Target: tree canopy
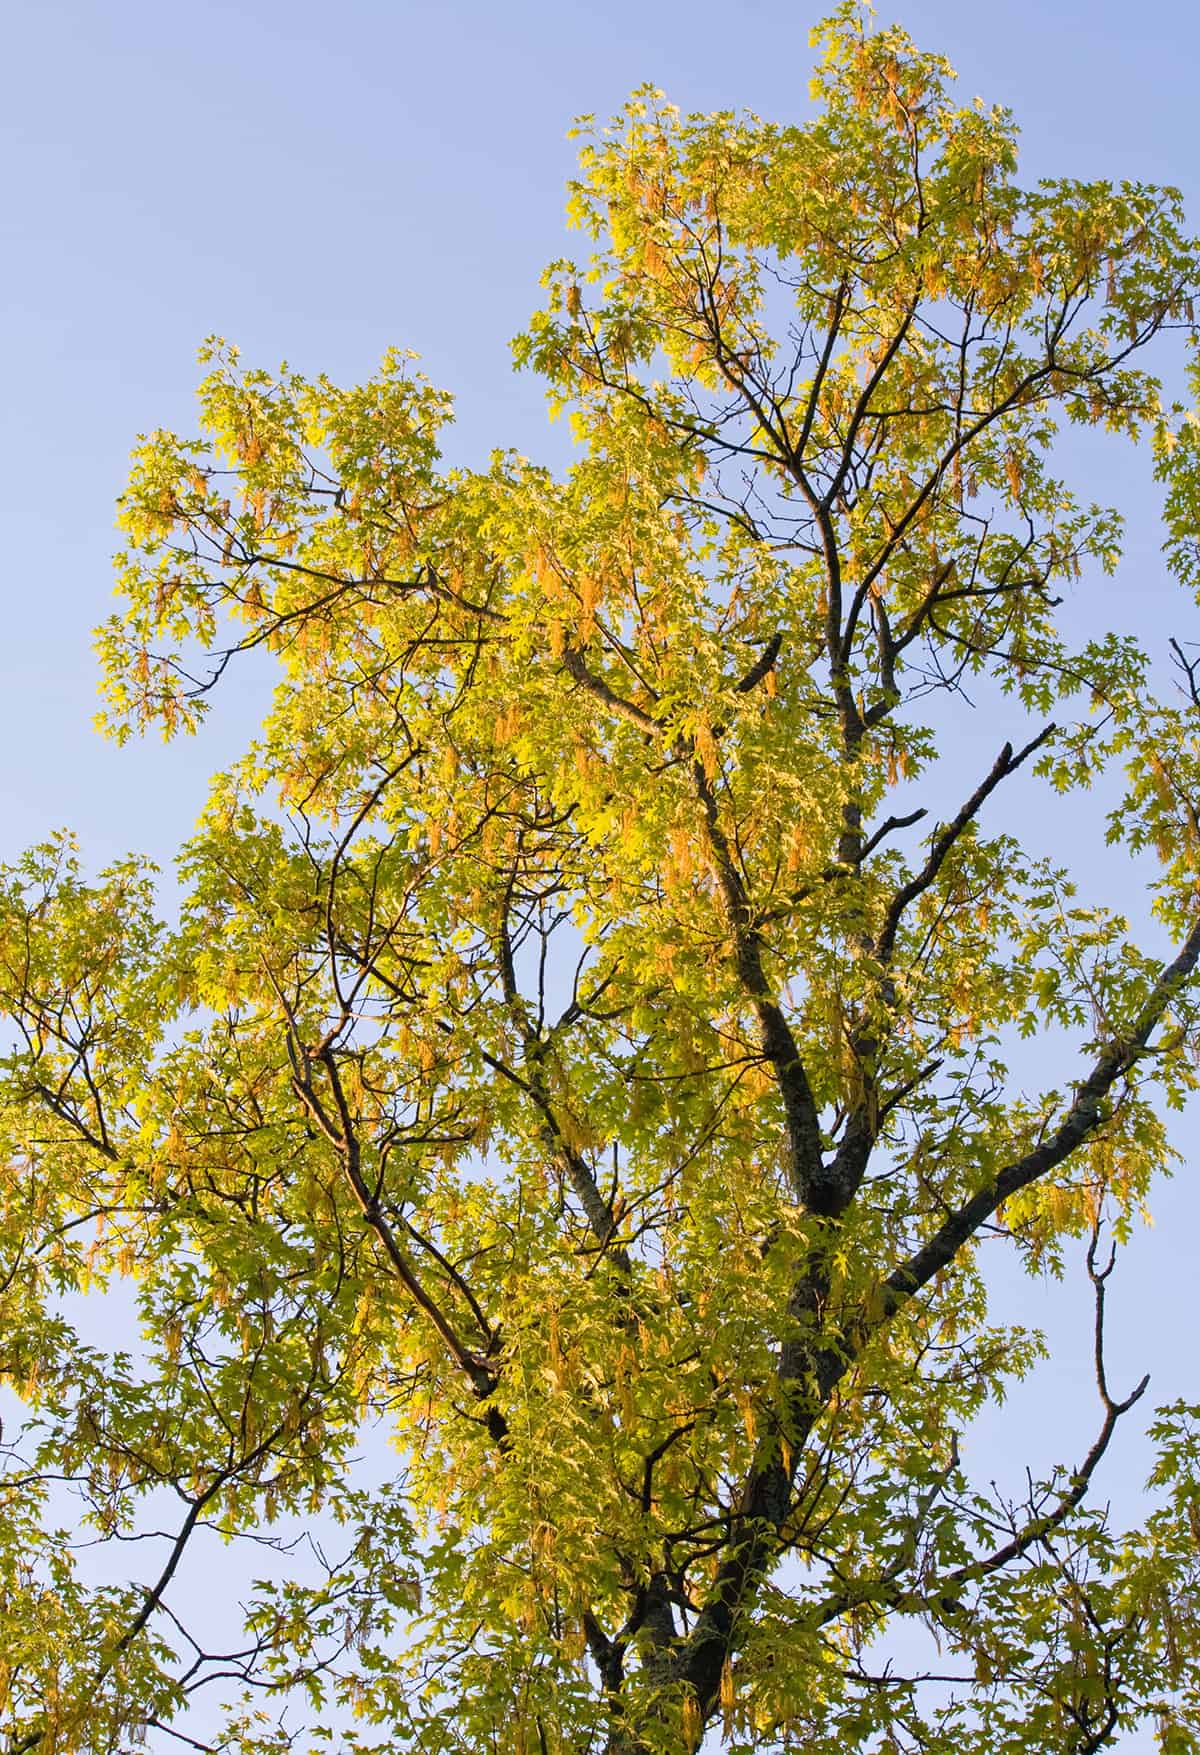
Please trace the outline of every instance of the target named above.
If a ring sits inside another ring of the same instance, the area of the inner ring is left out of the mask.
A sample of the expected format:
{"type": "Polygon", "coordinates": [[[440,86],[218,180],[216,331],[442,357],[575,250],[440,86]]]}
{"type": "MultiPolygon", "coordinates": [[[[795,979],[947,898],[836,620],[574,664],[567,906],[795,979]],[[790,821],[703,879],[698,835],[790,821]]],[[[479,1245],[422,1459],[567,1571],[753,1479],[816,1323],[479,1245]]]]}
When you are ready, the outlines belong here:
{"type": "Polygon", "coordinates": [[[152,869],[132,858],[92,879],[66,837],[35,849],[2,875],[0,930],[5,1175],[0,1213],[0,1369],[8,1386],[0,1493],[0,1716],[7,1755],[91,1755],[182,1735],[200,1748],[627,1755],[696,1751],[1095,1751],[1144,1723],[1169,1751],[1200,1750],[1200,1409],[1171,1405],[1150,1417],[1160,1459],[1142,1527],[1114,1524],[1095,1489],[1112,1432],[1146,1387],[1108,1382],[1103,1303],[1114,1258],[1172,1153],[1163,1117],[1196,1086],[1200,925],[1200,719],[1187,599],[1200,585],[1200,429],[1143,363],[1158,337],[1191,330],[1200,259],[1172,189],[1019,179],[1011,116],[958,98],[947,64],[845,6],[820,28],[812,120],[779,126],[738,114],[685,117],[645,90],[607,127],[585,122],[570,210],[592,253],[553,265],[516,362],[542,376],[577,445],[562,472],[498,450],[484,469],[448,468],[438,447],[452,405],[399,351],[362,387],[245,367],[223,342],[206,347],[197,438],[159,431],[140,442],[122,509],[121,612],[100,631],[109,730],[193,730],[242,654],[271,654],[278,682],[258,739],[214,787],[182,861],[179,918],[160,919],[152,869]],[[958,1442],[984,1404],[1039,1363],[1039,1337],[989,1314],[989,1275],[1010,1255],[1037,1275],[1084,1251],[1095,1295],[1097,1412],[1071,1466],[1012,1504],[973,1471],[958,1442]],[[1151,446],[1164,493],[1165,555],[1181,586],[1176,688],[1126,634],[1072,638],[1062,607],[1118,566],[1121,519],[1071,484],[1071,423],[1151,446]],[[1035,846],[995,827],[994,798],[1100,787],[1113,844],[1156,859],[1151,945],[1035,846]],[[971,689],[995,734],[995,760],[964,787],[951,723],[971,689]],[[913,1624],[937,1639],[937,1672],[887,1661],[889,1629],[913,1624]],[[96,1311],[132,1312],[116,1348],[96,1311]],[[204,1594],[244,1604],[205,1621],[204,1594]]]}

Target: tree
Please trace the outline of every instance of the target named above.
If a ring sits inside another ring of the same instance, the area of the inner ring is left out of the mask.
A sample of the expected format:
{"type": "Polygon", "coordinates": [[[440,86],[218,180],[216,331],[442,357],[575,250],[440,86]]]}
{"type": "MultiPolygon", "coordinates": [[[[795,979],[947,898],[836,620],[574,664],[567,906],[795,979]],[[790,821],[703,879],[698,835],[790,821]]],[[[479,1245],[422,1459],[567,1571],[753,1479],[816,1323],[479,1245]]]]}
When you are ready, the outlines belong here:
{"type": "Polygon", "coordinates": [[[571,213],[596,250],[587,268],[557,262],[517,361],[543,374],[579,445],[564,475],[499,452],[484,471],[445,468],[437,444],[451,404],[395,352],[361,389],[245,368],[224,344],[208,347],[199,439],[158,432],[140,444],[123,510],[122,611],[101,633],[110,729],[192,730],[240,654],[271,653],[279,681],[260,739],[214,789],[183,860],[179,921],[157,919],[152,870],[133,859],[89,880],[67,839],[36,849],[4,875],[0,921],[5,1147],[0,1362],[11,1389],[0,1530],[0,1701],[9,1755],[121,1749],[172,1728],[199,1747],[526,1752],[756,1750],[1094,1751],[1145,1721],[1170,1750],[1200,1749],[1200,1409],[1159,1410],[1157,1496],[1142,1528],[1117,1530],[1090,1491],[1115,1426],[1145,1390],[1107,1381],[1103,1313],[1114,1253],[1171,1153],[1162,1116],[1196,1085],[1200,935],[1200,708],[1183,627],[1176,688],[1157,698],[1150,658],[1124,635],[1072,640],[1058,612],[1068,582],[1116,567],[1121,524],[1060,479],[1062,420],[1152,444],[1166,499],[1167,556],[1185,588],[1200,584],[1200,433],[1140,363],[1160,333],[1190,329],[1200,261],[1171,190],[1056,181],[1022,189],[1008,114],[956,103],[946,63],[845,7],[821,28],[814,121],[779,127],[728,114],[683,119],[652,91],[584,139],[571,213]],[[1097,1424],[1069,1469],[1008,1505],[970,1473],[957,1441],[981,1406],[1038,1362],[1038,1336],[988,1318],[993,1262],[1056,1269],[1085,1247],[1096,1309],[1097,1424]],[[998,793],[1068,792],[1101,783],[1114,841],[1153,857],[1162,952],[1146,952],[1047,857],[987,824],[998,793]],[[243,1627],[197,1630],[190,1554],[217,1535],[252,1549],[243,1627]],[[958,797],[948,720],[969,681],[1000,752],[958,797]],[[943,1654],[931,1681],[886,1663],[888,1628],[924,1623],[943,1654]],[[1058,1087],[1032,1091],[1006,1067],[1025,1038],[1051,1042],[1058,1087]],[[100,1348],[84,1291],[136,1309],[125,1350],[100,1348]],[[353,1467],[382,1431],[401,1460],[353,1467]]]}

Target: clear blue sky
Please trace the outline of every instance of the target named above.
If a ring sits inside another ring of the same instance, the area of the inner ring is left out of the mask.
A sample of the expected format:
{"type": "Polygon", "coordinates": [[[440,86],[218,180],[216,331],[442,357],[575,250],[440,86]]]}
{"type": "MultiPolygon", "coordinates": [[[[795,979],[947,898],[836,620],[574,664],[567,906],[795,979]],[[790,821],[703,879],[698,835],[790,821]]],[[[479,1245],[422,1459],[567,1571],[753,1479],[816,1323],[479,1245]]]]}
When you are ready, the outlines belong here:
{"type": "MultiPolygon", "coordinates": [[[[111,750],[90,733],[94,684],[89,630],[109,609],[113,506],[134,434],[153,425],[188,426],[196,344],[212,330],[239,342],[248,358],[358,379],[392,342],[418,349],[431,376],[460,397],[455,452],[466,461],[509,443],[534,455],[560,443],[546,431],[537,383],[512,377],[506,344],[534,306],[541,265],[571,247],[563,232],[563,185],[573,162],[565,131],[578,111],[612,112],[635,85],[652,80],[683,108],[750,107],[780,120],[804,114],[810,59],[806,33],[821,9],[791,0],[615,0],[594,9],[563,0],[422,4],[407,0],[250,0],[242,6],[165,0],[31,0],[9,9],[5,29],[3,260],[5,601],[0,720],[5,758],[0,860],[59,825],[73,826],[96,862],[136,846],[166,860],[198,813],[205,775],[234,751],[253,710],[253,689],[226,697],[210,732],[191,745],[111,750]]],[[[974,0],[908,0],[879,8],[958,66],[965,93],[1010,104],[1023,128],[1025,173],[1170,181],[1183,187],[1200,230],[1200,171],[1196,143],[1200,10],[1186,0],[978,3],[974,0]]],[[[1165,1221],[1114,1288],[1114,1313],[1174,1328],[1200,1196],[1189,1172],[1159,1204],[1165,1221]]],[[[1113,618],[1160,644],[1180,623],[1164,621],[1151,494],[1132,477],[1130,563],[1111,586],[1113,618]]],[[[1052,1398],[1013,1415],[996,1439],[1012,1457],[1043,1442],[1052,1398]]],[[[1200,1393],[1182,1343],[1157,1347],[1156,1395],[1200,1393]]],[[[1084,1375],[1082,1303],[1063,1330],[1059,1385],[1084,1375]]],[[[1155,1360],[1146,1344],[1118,1352],[1117,1384],[1155,1360]]],[[[1120,464],[1109,465],[1098,492],[1120,485],[1120,464]]],[[[1132,1481],[1132,1449],[1117,1476],[1132,1481]]],[[[1194,1115],[1178,1137],[1195,1139],[1194,1115]]]]}

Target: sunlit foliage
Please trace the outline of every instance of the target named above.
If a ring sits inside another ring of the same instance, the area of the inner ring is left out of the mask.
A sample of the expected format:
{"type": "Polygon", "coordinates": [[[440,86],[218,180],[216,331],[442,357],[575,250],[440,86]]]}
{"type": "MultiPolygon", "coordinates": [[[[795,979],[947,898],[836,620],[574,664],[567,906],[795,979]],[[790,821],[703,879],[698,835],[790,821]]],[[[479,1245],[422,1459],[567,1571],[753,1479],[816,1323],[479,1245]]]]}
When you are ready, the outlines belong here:
{"type": "Polygon", "coordinates": [[[223,342],[205,348],[198,436],[142,440],[122,508],[121,611],[100,633],[109,730],[192,730],[245,652],[272,654],[279,682],[256,744],[215,785],[182,864],[179,920],[156,921],[153,874],[132,860],[91,881],[67,840],[36,849],[3,876],[0,995],[11,1026],[0,1103],[7,1166],[0,1219],[0,1365],[9,1388],[0,1496],[0,1716],[9,1755],[117,1751],[175,1728],[204,1748],[640,1755],[694,1750],[1091,1751],[1142,1722],[1172,1751],[1199,1749],[1196,1410],[1160,1410],[1154,1510],[1133,1533],[1111,1525],[1089,1489],[1116,1422],[1141,1392],[1106,1380],[1102,1320],[1111,1257],[1171,1155],[1162,1119],[1196,1084],[1200,730],[1187,645],[1200,523],[1200,427],[1167,403],[1142,359],[1164,332],[1190,330],[1200,260],[1169,189],[1019,180],[1011,117],[959,97],[945,62],[845,7],[820,29],[812,121],[780,127],[735,114],[684,118],[647,90],[607,128],[584,123],[571,211],[593,254],[554,265],[516,360],[543,377],[578,446],[565,474],[500,450],[484,470],[447,469],[438,448],[451,405],[399,351],[361,388],[247,368],[223,342]],[[1086,1248],[1097,1308],[1097,1417],[1073,1468],[1011,1505],[964,1468],[957,1441],[981,1407],[1039,1361],[1039,1337],[990,1318],[986,1268],[1004,1252],[1049,1272],[1086,1248]],[[1067,637],[1060,602],[1117,567],[1121,520],[1065,480],[1064,422],[1153,446],[1180,592],[1179,684],[1155,699],[1150,658],[1127,636],[1067,637]],[[1025,800],[1100,784],[1116,841],[1159,859],[1154,954],[1027,841],[992,827],[996,793],[1025,800]],[[995,761],[964,783],[947,710],[967,682],[995,723],[995,761]],[[218,1578],[217,1531],[236,1570],[218,1636],[193,1627],[196,1543],[218,1578]],[[925,1623],[942,1653],[936,1684],[885,1663],[892,1623],[925,1623]],[[84,1292],[137,1302],[127,1352],[105,1351],[84,1292]],[[1055,1088],[1032,1087],[1024,1038],[1045,1043],[1055,1088]]]}

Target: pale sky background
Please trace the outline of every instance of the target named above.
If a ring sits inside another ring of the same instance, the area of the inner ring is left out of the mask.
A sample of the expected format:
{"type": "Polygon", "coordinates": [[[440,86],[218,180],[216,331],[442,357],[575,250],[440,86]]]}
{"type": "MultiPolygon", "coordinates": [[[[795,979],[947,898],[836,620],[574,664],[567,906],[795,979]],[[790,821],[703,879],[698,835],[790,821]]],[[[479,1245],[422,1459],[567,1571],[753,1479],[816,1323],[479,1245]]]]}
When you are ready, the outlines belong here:
{"type": "MultiPolygon", "coordinates": [[[[190,744],[107,747],[90,732],[95,682],[89,631],[109,611],[113,510],[135,434],[154,425],[190,427],[197,344],[212,331],[238,342],[248,360],[359,380],[391,343],[418,349],[429,376],[458,395],[455,460],[480,462],[494,445],[558,457],[563,438],[546,427],[538,382],[511,374],[507,344],[535,306],[543,263],[584,244],[563,231],[564,184],[574,161],[566,130],[577,112],[612,113],[635,85],[652,80],[686,110],[745,106],[782,121],[806,114],[810,27],[823,8],[792,0],[615,0],[604,9],[540,0],[500,5],[373,0],[170,4],[170,0],[28,0],[7,10],[0,128],[6,177],[0,204],[5,414],[0,440],[5,503],[0,861],[61,825],[77,829],[90,864],[139,848],[167,862],[199,812],[206,775],[234,754],[252,724],[256,690],[236,683],[218,700],[211,729],[190,744]]],[[[1200,231],[1200,165],[1196,145],[1200,9],[1184,0],[977,4],[975,0],[898,0],[879,9],[958,66],[964,94],[1011,105],[1023,130],[1023,176],[1125,177],[1180,185],[1200,231]]],[[[1200,1393],[1183,1292],[1194,1272],[1200,1167],[1189,1166],[1157,1203],[1158,1229],[1138,1242],[1112,1287],[1113,1383],[1119,1394],[1147,1367],[1155,1373],[1149,1401],[1200,1393]]],[[[1090,1443],[1088,1300],[1074,1283],[1063,1297],[1013,1289],[1032,1321],[1049,1312],[1056,1344],[1055,1376],[980,1434],[1016,1486],[1021,1462],[1075,1459],[1090,1443]],[[1087,1410],[1082,1430],[1067,1417],[1076,1402],[1087,1410]]],[[[1163,581],[1152,485],[1126,454],[1080,453],[1097,497],[1116,496],[1130,517],[1129,557],[1097,612],[1162,650],[1170,633],[1200,638],[1200,612],[1176,602],[1163,581]]],[[[1131,1505],[1145,1457],[1132,1434],[1116,1441],[1107,1479],[1117,1500],[1131,1505]]],[[[1131,875],[1115,866],[1096,877],[1096,893],[1131,905],[1131,875]]],[[[963,727],[964,742],[989,766],[998,740],[985,724],[963,727]]],[[[1176,1131],[1185,1155],[1196,1145],[1196,1111],[1176,1131]]],[[[1054,826],[1026,816],[1031,839],[1054,826]]]]}

